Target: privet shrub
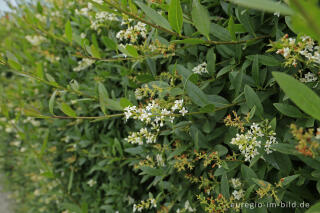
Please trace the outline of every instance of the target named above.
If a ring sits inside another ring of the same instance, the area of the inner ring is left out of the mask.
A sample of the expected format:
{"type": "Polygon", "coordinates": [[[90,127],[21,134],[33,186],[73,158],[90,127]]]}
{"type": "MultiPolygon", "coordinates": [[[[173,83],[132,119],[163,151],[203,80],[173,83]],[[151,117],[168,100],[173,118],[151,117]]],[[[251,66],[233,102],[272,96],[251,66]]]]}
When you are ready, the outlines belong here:
{"type": "MultiPolygon", "coordinates": [[[[132,212],[297,212],[304,212],[319,199],[320,188],[319,127],[320,112],[319,83],[320,51],[317,41],[320,37],[319,6],[316,1],[291,1],[290,7],[284,3],[258,0],[227,1],[221,0],[169,0],[165,1],[97,0],[88,1],[50,0],[23,2],[1,17],[0,45],[1,57],[1,93],[1,165],[10,184],[13,199],[17,206],[16,212],[61,212],[65,213],[132,212]]],[[[317,204],[308,212],[320,212],[317,204]]]]}

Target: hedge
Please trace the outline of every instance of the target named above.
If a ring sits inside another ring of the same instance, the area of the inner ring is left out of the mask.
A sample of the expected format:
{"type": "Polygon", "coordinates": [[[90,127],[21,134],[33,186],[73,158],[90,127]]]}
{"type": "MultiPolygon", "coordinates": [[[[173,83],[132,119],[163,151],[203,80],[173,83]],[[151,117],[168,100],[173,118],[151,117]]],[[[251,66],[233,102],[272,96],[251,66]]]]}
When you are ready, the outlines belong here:
{"type": "Polygon", "coordinates": [[[10,5],[11,11],[2,14],[0,36],[0,104],[1,170],[4,174],[16,206],[15,212],[86,213],[111,212],[215,212],[271,213],[292,212],[319,212],[320,186],[320,87],[319,83],[320,73],[320,7],[316,0],[307,1],[235,0],[154,0],[150,1],[136,0],[54,0],[40,1],[19,1],[17,6],[10,5]]]}

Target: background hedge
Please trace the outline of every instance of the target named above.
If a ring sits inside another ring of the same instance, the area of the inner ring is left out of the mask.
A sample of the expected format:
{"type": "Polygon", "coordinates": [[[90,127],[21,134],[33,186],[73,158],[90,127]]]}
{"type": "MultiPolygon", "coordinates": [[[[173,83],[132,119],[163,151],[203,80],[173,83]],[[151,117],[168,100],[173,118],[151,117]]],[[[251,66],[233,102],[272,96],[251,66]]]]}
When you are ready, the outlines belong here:
{"type": "MultiPolygon", "coordinates": [[[[303,212],[319,200],[320,187],[319,128],[320,109],[319,82],[320,49],[317,42],[320,38],[319,5],[316,0],[282,2],[250,0],[220,0],[122,1],[104,0],[86,1],[50,0],[21,2],[1,17],[0,40],[0,95],[1,111],[0,126],[1,166],[10,185],[13,197],[17,204],[16,212],[61,212],[65,213],[130,212],[140,211],[149,212],[303,212]],[[304,203],[306,208],[275,208],[266,205],[283,202],[304,203]],[[251,203],[251,206],[235,206],[236,203],[251,203]]],[[[317,204],[308,212],[320,212],[317,204]]]]}

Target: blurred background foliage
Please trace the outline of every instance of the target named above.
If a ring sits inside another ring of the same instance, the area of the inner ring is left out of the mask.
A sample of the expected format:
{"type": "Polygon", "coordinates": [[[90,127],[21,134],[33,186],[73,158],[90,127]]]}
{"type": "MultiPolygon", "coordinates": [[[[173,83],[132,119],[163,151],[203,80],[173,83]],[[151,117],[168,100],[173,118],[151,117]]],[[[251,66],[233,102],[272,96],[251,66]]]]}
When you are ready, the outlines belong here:
{"type": "MultiPolygon", "coordinates": [[[[65,213],[130,212],[134,211],[161,212],[305,212],[306,208],[263,208],[230,207],[237,202],[258,203],[303,202],[313,205],[319,200],[320,187],[319,128],[319,52],[320,24],[318,0],[281,2],[250,0],[209,0],[205,1],[191,0],[152,1],[110,0],[92,1],[50,0],[44,1],[21,1],[9,12],[3,13],[0,19],[0,102],[1,106],[0,135],[1,168],[5,175],[14,201],[17,205],[16,212],[61,212],[65,213]],[[156,134],[156,143],[133,144],[127,141],[129,135],[146,127],[151,131],[145,123],[131,117],[126,121],[125,116],[130,106],[143,108],[154,101],[163,109],[171,109],[177,99],[183,101],[186,112],[172,112],[162,118],[164,123],[156,134]],[[259,133],[262,147],[249,161],[236,143],[238,136],[259,133]],[[296,50],[300,48],[308,50],[311,44],[312,48],[310,59],[296,50]],[[264,150],[271,136],[275,136],[277,142],[264,150]],[[312,80],[303,80],[305,75],[312,76],[312,80]],[[168,116],[174,116],[174,121],[167,120],[168,116]]],[[[308,212],[319,212],[319,203],[308,212]]]]}

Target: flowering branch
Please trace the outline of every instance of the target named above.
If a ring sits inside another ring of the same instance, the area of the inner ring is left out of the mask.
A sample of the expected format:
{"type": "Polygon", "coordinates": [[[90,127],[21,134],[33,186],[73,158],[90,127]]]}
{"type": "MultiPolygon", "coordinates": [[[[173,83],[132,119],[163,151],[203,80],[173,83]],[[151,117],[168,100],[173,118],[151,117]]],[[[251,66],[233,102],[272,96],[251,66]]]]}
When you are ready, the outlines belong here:
{"type": "MultiPolygon", "coordinates": [[[[135,14],[129,12],[116,5],[115,3],[112,3],[112,0],[107,0],[103,2],[107,3],[110,6],[127,15],[132,18],[151,26],[154,28],[155,28],[168,33],[179,38],[184,39],[188,39],[193,38],[183,35],[181,35],[173,31],[167,29],[161,26],[154,24],[153,23],[142,18],[135,14]]],[[[246,43],[252,41],[258,40],[270,37],[270,35],[266,35],[264,36],[260,36],[253,38],[245,40],[235,41],[204,41],[203,45],[204,44],[209,45],[218,45],[233,44],[237,44],[246,43]]]]}

